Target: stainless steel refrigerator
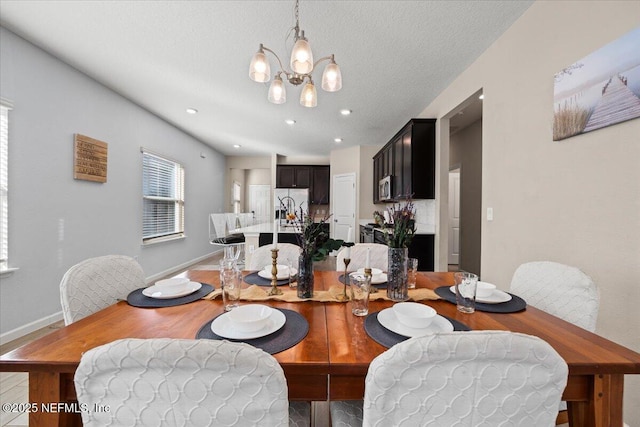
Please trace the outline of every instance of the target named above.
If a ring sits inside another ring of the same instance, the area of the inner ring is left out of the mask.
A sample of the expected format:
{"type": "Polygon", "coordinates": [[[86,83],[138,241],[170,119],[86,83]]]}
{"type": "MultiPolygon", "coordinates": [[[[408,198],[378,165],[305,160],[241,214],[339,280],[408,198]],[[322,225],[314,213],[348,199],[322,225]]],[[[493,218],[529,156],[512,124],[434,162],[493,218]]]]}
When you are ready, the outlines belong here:
{"type": "Polygon", "coordinates": [[[280,225],[286,225],[292,221],[287,220],[287,214],[294,214],[299,216],[301,211],[306,214],[308,213],[309,193],[309,189],[281,188],[274,189],[274,205],[275,219],[280,220],[280,225]]]}

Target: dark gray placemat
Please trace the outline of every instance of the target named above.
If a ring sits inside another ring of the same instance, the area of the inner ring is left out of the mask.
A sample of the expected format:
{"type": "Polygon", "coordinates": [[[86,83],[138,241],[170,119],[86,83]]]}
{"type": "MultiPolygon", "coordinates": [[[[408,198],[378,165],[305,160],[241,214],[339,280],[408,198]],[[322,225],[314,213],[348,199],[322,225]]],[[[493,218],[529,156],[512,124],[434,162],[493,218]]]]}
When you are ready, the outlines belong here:
{"type": "MultiPolygon", "coordinates": [[[[244,281],[249,284],[252,284],[260,286],[271,286],[271,279],[266,279],[258,275],[258,271],[253,273],[248,274],[244,277],[244,281]]],[[[289,285],[289,278],[285,279],[279,280],[277,282],[278,286],[283,285],[289,285]]],[[[292,281],[295,281],[295,277],[296,276],[292,277],[292,281]]]]}
{"type": "Polygon", "coordinates": [[[278,353],[294,346],[304,339],[309,330],[309,325],[307,320],[301,315],[294,311],[286,309],[277,309],[284,313],[286,320],[284,326],[277,331],[266,336],[258,338],[245,340],[235,340],[222,337],[214,333],[211,328],[211,324],[215,318],[205,323],[196,334],[196,339],[206,339],[225,340],[237,342],[244,342],[262,350],[270,354],[278,353]]]}
{"type": "MultiPolygon", "coordinates": [[[[379,312],[370,313],[365,320],[364,326],[367,333],[374,341],[385,347],[389,348],[398,343],[409,339],[408,337],[392,332],[381,325],[377,318],[379,312]]],[[[456,320],[450,318],[446,316],[442,316],[454,326],[454,331],[467,331],[471,330],[468,326],[456,320]]]]}
{"type": "Polygon", "coordinates": [[[131,306],[143,308],[156,308],[178,306],[196,301],[211,293],[215,288],[211,285],[205,284],[203,283],[201,288],[197,291],[191,294],[182,297],[167,299],[157,299],[148,297],[142,294],[142,291],[146,288],[142,288],[132,291],[127,297],[127,301],[131,306]]]}
{"type": "MultiPolygon", "coordinates": [[[[387,282],[382,282],[384,283],[374,284],[373,283],[373,287],[380,289],[386,289],[387,285],[387,282]]],[[[345,275],[343,274],[342,273],[339,277],[339,281],[344,284],[345,282],[345,275]]],[[[347,284],[348,286],[348,283],[347,284]]]]}
{"type": "MultiPolygon", "coordinates": [[[[513,313],[525,310],[527,305],[523,299],[513,294],[509,293],[512,297],[511,300],[503,303],[491,304],[476,302],[475,309],[479,311],[495,313],[513,313]]],[[[443,299],[451,303],[456,304],[456,295],[450,290],[450,286],[444,286],[434,289],[435,293],[443,299]]]]}

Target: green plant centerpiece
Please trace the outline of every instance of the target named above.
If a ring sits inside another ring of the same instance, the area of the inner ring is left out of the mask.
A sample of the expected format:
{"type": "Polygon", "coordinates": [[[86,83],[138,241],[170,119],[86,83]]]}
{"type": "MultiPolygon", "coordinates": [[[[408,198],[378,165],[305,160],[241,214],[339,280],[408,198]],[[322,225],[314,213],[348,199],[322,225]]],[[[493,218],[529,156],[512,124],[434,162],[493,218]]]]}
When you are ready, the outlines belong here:
{"type": "Polygon", "coordinates": [[[416,232],[415,217],[415,209],[412,200],[408,199],[404,204],[395,204],[387,209],[391,222],[391,227],[385,230],[385,239],[389,247],[388,256],[388,266],[387,297],[393,301],[404,301],[408,300],[408,289],[407,270],[408,248],[416,232]]]}
{"type": "Polygon", "coordinates": [[[314,279],[313,268],[313,262],[325,260],[332,251],[337,250],[342,246],[351,246],[352,244],[346,243],[342,240],[335,240],[330,238],[326,225],[331,215],[324,216],[320,220],[316,222],[313,217],[306,212],[300,207],[296,213],[294,218],[289,218],[295,230],[298,244],[301,248],[301,253],[299,259],[297,294],[299,298],[313,298],[313,292],[314,279]]]}

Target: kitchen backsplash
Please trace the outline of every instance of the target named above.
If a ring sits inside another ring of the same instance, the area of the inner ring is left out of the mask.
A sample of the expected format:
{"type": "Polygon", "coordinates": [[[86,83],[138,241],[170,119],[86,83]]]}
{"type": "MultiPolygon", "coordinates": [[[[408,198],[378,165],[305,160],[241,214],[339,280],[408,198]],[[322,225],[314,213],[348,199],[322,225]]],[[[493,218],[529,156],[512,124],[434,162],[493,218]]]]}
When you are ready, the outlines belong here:
{"type": "MultiPolygon", "coordinates": [[[[436,200],[432,199],[428,199],[424,200],[414,200],[413,202],[415,209],[416,214],[415,215],[416,223],[424,225],[431,227],[435,226],[436,200]]],[[[395,205],[392,203],[386,205],[386,208],[392,207],[395,205]]]]}

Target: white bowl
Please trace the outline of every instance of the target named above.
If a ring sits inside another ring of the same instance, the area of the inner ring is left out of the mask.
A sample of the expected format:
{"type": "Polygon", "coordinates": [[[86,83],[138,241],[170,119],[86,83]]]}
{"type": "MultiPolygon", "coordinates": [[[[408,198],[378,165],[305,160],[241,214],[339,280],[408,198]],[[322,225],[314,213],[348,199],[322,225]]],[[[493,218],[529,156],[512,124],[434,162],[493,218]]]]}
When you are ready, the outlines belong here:
{"type": "Polygon", "coordinates": [[[236,327],[238,331],[247,332],[255,332],[265,327],[267,321],[272,313],[273,309],[267,306],[259,304],[240,305],[227,313],[234,327],[236,327]]]}
{"type": "MultiPolygon", "coordinates": [[[[277,267],[278,275],[288,275],[289,269],[288,265],[285,265],[277,264],[277,267]]],[[[262,269],[267,272],[271,275],[272,267],[272,265],[267,265],[262,269]]]]}
{"type": "Polygon", "coordinates": [[[413,328],[426,328],[431,324],[437,313],[436,310],[429,306],[424,304],[412,302],[401,302],[393,305],[393,311],[399,322],[406,326],[413,328]]]}
{"type": "Polygon", "coordinates": [[[159,291],[169,293],[176,293],[184,291],[190,282],[189,278],[170,278],[155,282],[156,287],[159,291]]]}
{"type": "Polygon", "coordinates": [[[492,295],[495,289],[496,289],[496,285],[486,282],[478,281],[477,284],[476,294],[476,298],[486,298],[492,295]]]}
{"type": "MultiPolygon", "coordinates": [[[[375,268],[371,268],[371,272],[372,276],[379,276],[382,272],[382,270],[380,269],[375,268]]],[[[357,270],[358,273],[363,274],[365,269],[363,268],[361,268],[357,270]]]]}

